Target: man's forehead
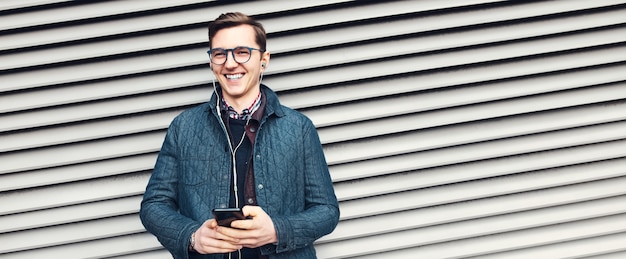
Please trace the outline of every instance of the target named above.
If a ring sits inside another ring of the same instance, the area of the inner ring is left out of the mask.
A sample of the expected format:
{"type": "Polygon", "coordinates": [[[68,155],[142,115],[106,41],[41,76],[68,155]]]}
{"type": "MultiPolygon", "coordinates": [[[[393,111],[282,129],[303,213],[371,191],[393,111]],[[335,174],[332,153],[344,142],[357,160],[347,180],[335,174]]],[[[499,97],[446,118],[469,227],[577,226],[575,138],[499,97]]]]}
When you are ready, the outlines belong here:
{"type": "Polygon", "coordinates": [[[252,26],[248,25],[241,25],[233,27],[225,28],[218,31],[214,36],[212,40],[211,44],[213,48],[232,48],[240,46],[254,47],[257,48],[259,47],[256,41],[255,32],[252,26]]]}

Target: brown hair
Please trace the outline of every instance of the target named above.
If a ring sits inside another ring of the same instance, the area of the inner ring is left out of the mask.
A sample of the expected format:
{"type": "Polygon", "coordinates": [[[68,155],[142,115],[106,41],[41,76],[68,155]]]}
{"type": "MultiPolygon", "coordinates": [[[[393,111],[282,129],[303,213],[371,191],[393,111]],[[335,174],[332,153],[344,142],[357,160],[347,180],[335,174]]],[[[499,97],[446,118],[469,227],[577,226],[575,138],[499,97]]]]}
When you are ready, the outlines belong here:
{"type": "Polygon", "coordinates": [[[252,18],[242,13],[238,12],[231,13],[226,13],[222,14],[215,20],[210,22],[208,26],[209,45],[212,49],[212,40],[217,32],[222,29],[234,27],[241,25],[248,25],[252,26],[255,32],[256,43],[257,43],[262,51],[266,51],[266,34],[265,30],[261,24],[252,18]]]}

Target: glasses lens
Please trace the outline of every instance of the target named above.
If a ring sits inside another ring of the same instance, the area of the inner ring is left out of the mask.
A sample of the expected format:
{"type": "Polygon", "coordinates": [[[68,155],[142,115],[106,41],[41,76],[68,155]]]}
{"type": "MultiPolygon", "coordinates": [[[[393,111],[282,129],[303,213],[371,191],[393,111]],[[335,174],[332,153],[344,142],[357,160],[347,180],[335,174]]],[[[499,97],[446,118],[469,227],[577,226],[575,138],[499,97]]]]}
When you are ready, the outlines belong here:
{"type": "Polygon", "coordinates": [[[211,62],[217,65],[221,65],[225,63],[228,58],[228,52],[231,52],[235,62],[240,63],[244,63],[248,62],[251,57],[252,48],[246,47],[238,47],[233,49],[225,49],[219,48],[211,49],[209,53],[210,53],[210,58],[211,62]]]}
{"type": "Polygon", "coordinates": [[[211,49],[210,54],[211,62],[218,65],[225,63],[225,62],[227,58],[227,54],[226,50],[218,48],[214,49],[211,49]]]}
{"type": "Polygon", "coordinates": [[[233,55],[237,63],[245,63],[250,60],[251,55],[251,51],[249,48],[245,47],[238,47],[233,50],[233,55]]]}

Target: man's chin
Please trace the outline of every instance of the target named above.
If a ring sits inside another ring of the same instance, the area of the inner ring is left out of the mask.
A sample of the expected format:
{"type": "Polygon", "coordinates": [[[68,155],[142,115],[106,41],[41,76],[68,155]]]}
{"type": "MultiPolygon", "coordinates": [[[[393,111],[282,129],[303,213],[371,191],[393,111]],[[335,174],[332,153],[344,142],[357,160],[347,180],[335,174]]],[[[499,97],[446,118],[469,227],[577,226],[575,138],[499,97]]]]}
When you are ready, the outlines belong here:
{"type": "Polygon", "coordinates": [[[233,89],[243,88],[243,84],[240,79],[236,81],[230,80],[220,80],[220,82],[219,82],[222,87],[222,88],[226,88],[233,89]]]}
{"type": "Polygon", "coordinates": [[[243,87],[241,86],[225,86],[227,87],[222,87],[222,93],[232,98],[237,98],[243,96],[245,92],[243,87]]]}

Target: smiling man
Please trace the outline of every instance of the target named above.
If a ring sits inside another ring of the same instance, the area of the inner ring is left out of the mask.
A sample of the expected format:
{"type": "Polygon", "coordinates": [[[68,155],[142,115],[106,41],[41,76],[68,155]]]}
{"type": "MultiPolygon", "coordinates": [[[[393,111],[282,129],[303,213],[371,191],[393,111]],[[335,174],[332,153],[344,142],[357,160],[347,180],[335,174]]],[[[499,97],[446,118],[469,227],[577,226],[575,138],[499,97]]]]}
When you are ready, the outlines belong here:
{"type": "Polygon", "coordinates": [[[227,13],[220,16],[209,24],[209,56],[211,68],[219,84],[213,83],[214,91],[210,101],[185,111],[175,118],[169,127],[141,205],[140,216],[145,228],[156,236],[163,246],[176,258],[316,258],[313,242],[334,230],[339,220],[339,208],[319,138],[313,123],[303,114],[281,105],[276,94],[261,82],[265,69],[269,66],[270,54],[266,49],[266,34],[261,24],[242,13],[227,13]],[[241,209],[244,218],[220,225],[214,218],[213,209],[241,209]]]}
{"type": "Polygon", "coordinates": [[[221,87],[224,100],[229,104],[231,104],[236,111],[241,113],[245,108],[257,98],[260,92],[260,76],[269,63],[270,53],[265,50],[265,43],[257,43],[255,35],[255,29],[251,25],[245,24],[222,29],[215,32],[210,42],[211,46],[209,53],[213,71],[219,82],[221,87]],[[254,56],[255,57],[251,62],[250,59],[254,56]]]}

